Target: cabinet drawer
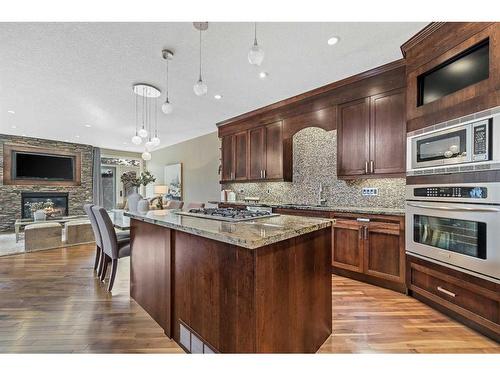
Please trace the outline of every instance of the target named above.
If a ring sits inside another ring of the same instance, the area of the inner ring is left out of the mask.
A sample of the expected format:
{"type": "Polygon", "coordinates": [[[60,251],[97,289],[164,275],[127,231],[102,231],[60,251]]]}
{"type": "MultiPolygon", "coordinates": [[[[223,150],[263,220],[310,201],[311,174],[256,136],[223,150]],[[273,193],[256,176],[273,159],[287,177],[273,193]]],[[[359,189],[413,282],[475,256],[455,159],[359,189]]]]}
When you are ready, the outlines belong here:
{"type": "Polygon", "coordinates": [[[410,266],[410,288],[418,293],[460,313],[466,315],[463,309],[489,321],[494,323],[499,324],[499,302],[500,298],[497,292],[458,278],[427,267],[423,265],[412,263],[410,266]],[[454,305],[459,308],[453,308],[454,305]]]}

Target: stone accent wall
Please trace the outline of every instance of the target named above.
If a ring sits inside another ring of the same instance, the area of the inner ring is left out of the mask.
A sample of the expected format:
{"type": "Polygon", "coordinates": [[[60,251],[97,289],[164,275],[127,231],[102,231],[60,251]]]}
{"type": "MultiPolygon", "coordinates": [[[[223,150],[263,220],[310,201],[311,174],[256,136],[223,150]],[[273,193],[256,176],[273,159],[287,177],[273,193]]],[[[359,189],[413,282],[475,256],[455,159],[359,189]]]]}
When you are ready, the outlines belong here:
{"type": "Polygon", "coordinates": [[[312,127],[301,130],[293,136],[293,182],[273,182],[224,184],[221,188],[234,190],[237,194],[237,200],[242,200],[246,196],[258,196],[262,202],[288,204],[318,204],[319,183],[323,183],[323,197],[327,199],[327,206],[360,207],[378,207],[404,209],[405,201],[405,178],[378,179],[374,178],[353,180],[349,181],[337,179],[336,130],[328,132],[319,128],[312,127]],[[379,188],[379,196],[363,196],[360,190],[365,187],[379,188]]]}
{"type": "Polygon", "coordinates": [[[13,231],[15,219],[21,218],[21,192],[69,192],[68,210],[70,215],[84,214],[83,205],[92,201],[92,189],[93,185],[92,170],[92,151],[93,147],[89,145],[70,143],[34,138],[6,135],[0,134],[0,232],[13,231]],[[35,146],[57,150],[73,152],[80,152],[82,156],[81,163],[81,186],[68,186],[20,185],[3,185],[3,147],[4,143],[9,143],[22,145],[35,146]]]}

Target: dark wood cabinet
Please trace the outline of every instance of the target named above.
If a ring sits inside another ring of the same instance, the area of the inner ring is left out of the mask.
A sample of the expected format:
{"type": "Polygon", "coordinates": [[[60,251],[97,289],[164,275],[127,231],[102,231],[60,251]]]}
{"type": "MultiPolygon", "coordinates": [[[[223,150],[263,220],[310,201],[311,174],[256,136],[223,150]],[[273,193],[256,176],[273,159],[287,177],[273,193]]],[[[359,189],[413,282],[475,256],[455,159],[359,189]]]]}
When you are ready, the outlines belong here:
{"type": "Polygon", "coordinates": [[[500,284],[470,275],[460,271],[437,264],[412,256],[408,256],[406,264],[407,283],[410,295],[424,302],[500,342],[500,284]]]}
{"type": "Polygon", "coordinates": [[[337,173],[340,178],[372,177],[377,176],[403,176],[405,169],[405,149],[406,137],[405,114],[405,93],[402,88],[383,93],[339,105],[337,124],[338,128],[337,139],[337,173]]]}
{"type": "Polygon", "coordinates": [[[338,110],[337,151],[337,164],[338,176],[349,176],[364,175],[369,172],[369,143],[370,139],[369,122],[369,114],[370,102],[368,97],[339,105],[338,110]]]}
{"type": "Polygon", "coordinates": [[[336,219],[332,229],[333,242],[332,257],[332,265],[344,269],[357,272],[363,272],[363,249],[364,245],[363,236],[363,231],[364,227],[359,224],[356,220],[350,220],[336,219]]]}
{"type": "Polygon", "coordinates": [[[277,180],[283,179],[284,173],[283,168],[282,121],[278,121],[267,125],[251,129],[222,137],[222,182],[232,181],[277,180]]]}
{"type": "Polygon", "coordinates": [[[500,105],[500,97],[499,93],[500,81],[500,23],[496,22],[432,22],[400,47],[407,61],[406,78],[406,106],[407,128],[409,132],[495,107],[500,105]],[[419,77],[435,69],[458,56],[472,47],[486,40],[489,42],[489,77],[425,104],[419,105],[419,77]]]}
{"type": "Polygon", "coordinates": [[[221,179],[224,181],[229,181],[233,179],[234,173],[234,135],[229,135],[222,137],[221,144],[222,162],[221,179]]]}
{"type": "Polygon", "coordinates": [[[404,89],[399,89],[373,96],[370,99],[370,163],[371,161],[370,170],[372,174],[397,174],[405,172],[406,131],[405,100],[405,94],[404,89]]]}
{"type": "Polygon", "coordinates": [[[265,129],[261,127],[261,128],[252,129],[248,131],[249,145],[249,171],[248,178],[254,180],[263,178],[263,172],[265,168],[266,153],[265,144],[265,129]]]}
{"type": "Polygon", "coordinates": [[[247,180],[247,147],[248,149],[247,140],[247,132],[241,132],[234,135],[234,180],[247,180]]]}
{"type": "Polygon", "coordinates": [[[283,179],[283,152],[282,137],[283,139],[282,121],[279,121],[265,126],[265,166],[263,174],[264,179],[283,179]]]}

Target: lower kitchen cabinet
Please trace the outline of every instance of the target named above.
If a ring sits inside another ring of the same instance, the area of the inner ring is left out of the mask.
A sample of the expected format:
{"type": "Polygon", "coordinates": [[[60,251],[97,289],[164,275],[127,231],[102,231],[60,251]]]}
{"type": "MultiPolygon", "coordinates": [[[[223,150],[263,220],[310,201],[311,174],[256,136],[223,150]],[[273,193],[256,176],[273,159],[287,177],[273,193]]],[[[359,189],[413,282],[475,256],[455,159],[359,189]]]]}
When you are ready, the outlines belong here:
{"type": "Polygon", "coordinates": [[[340,217],[334,213],[335,221],[333,225],[332,234],[333,238],[332,245],[332,264],[334,272],[343,275],[403,292],[406,292],[405,278],[404,217],[382,216],[377,215],[340,217]]]}
{"type": "Polygon", "coordinates": [[[409,294],[418,299],[494,339],[500,342],[500,284],[470,275],[423,259],[408,255],[406,263],[407,284],[409,289],[409,294]]]}
{"type": "Polygon", "coordinates": [[[405,274],[405,257],[404,216],[380,215],[371,215],[343,213],[321,210],[311,210],[287,208],[277,208],[272,211],[281,214],[329,218],[335,219],[332,228],[332,269],[334,273],[395,290],[406,293],[405,274]]]}

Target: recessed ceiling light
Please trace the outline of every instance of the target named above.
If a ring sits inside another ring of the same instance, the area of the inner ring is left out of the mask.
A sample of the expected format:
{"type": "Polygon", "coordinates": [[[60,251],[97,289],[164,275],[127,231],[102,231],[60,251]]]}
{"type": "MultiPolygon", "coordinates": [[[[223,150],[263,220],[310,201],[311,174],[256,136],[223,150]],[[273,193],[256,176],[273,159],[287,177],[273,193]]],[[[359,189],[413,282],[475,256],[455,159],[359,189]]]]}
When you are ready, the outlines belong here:
{"type": "Polygon", "coordinates": [[[259,73],[259,77],[262,79],[265,79],[269,74],[270,73],[266,72],[263,71],[259,73]]]}
{"type": "Polygon", "coordinates": [[[89,124],[85,124],[84,126],[88,128],[91,128],[93,126],[89,124]]]}
{"type": "Polygon", "coordinates": [[[26,137],[26,134],[22,134],[21,136],[26,137]]]}
{"type": "Polygon", "coordinates": [[[214,95],[214,97],[216,100],[220,100],[222,97],[223,96],[219,94],[215,94],[217,95],[214,95]]]}
{"type": "Polygon", "coordinates": [[[78,135],[75,136],[76,138],[80,138],[80,136],[78,135]]]}
{"type": "Polygon", "coordinates": [[[124,145],[128,145],[128,142],[123,142],[124,145]]]}
{"type": "Polygon", "coordinates": [[[65,139],[64,142],[69,142],[69,140],[67,139],[65,139]]]}
{"type": "Polygon", "coordinates": [[[15,114],[15,111],[11,110],[6,111],[11,114],[15,114]]]}
{"type": "Polygon", "coordinates": [[[16,125],[12,125],[11,127],[12,129],[16,129],[18,127],[16,125]]]}
{"type": "Polygon", "coordinates": [[[337,44],[339,42],[340,38],[336,36],[332,36],[334,37],[329,38],[327,42],[329,46],[330,44],[331,46],[337,44]]]}

